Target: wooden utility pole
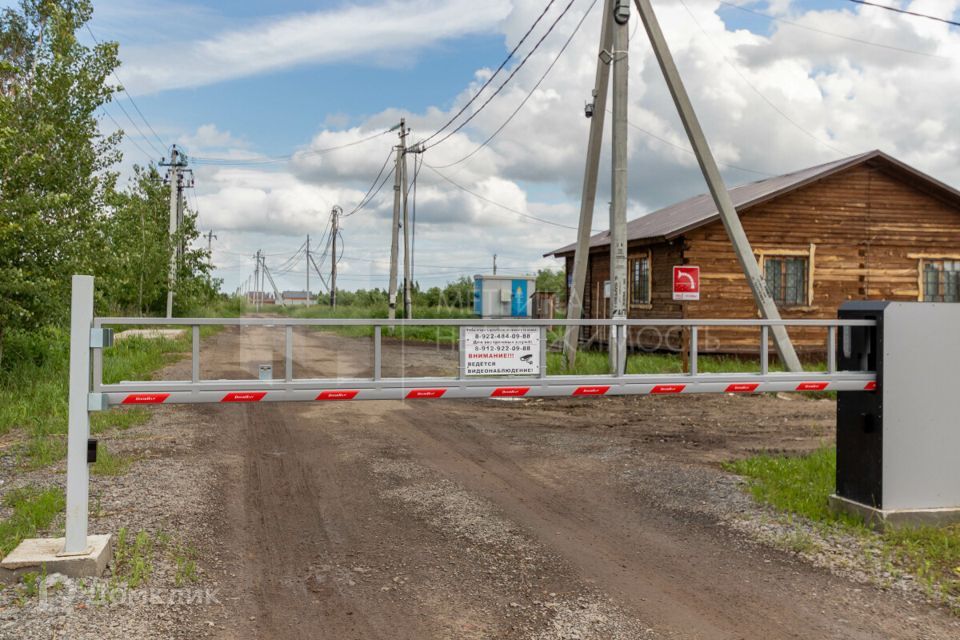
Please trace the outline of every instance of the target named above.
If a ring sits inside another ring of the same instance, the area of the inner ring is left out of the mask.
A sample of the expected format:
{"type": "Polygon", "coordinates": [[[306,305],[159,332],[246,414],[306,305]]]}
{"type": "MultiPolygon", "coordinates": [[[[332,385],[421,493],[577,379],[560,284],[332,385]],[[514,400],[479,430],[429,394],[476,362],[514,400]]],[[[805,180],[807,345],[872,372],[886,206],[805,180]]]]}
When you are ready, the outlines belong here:
{"type": "MultiPolygon", "coordinates": [[[[706,138],[692,105],[652,7],[650,0],[634,0],[639,12],[655,54],[709,189],[762,316],[769,320],[780,320],[780,315],[775,302],[770,296],[750,244],[728,192],[706,138]]],[[[788,370],[794,373],[803,370],[785,327],[780,325],[771,327],[771,333],[780,358],[788,370]]]]}
{"type": "MultiPolygon", "coordinates": [[[[610,54],[613,44],[612,0],[605,0],[603,9],[601,33],[592,104],[587,106],[591,121],[583,183],[576,250],[574,254],[573,281],[569,287],[569,297],[567,303],[567,319],[581,319],[582,313],[587,266],[589,261],[589,241],[591,237],[604,125],[605,119],[611,60],[610,54]]],[[[579,339],[580,327],[569,326],[565,328],[564,349],[568,368],[574,368],[579,339]]]]}
{"type": "MultiPolygon", "coordinates": [[[[629,67],[628,63],[629,43],[628,25],[630,14],[629,0],[615,0],[613,14],[613,72],[612,174],[612,205],[610,209],[610,274],[611,292],[610,315],[613,320],[624,320],[627,316],[627,242],[626,233],[628,132],[627,125],[629,67]]],[[[608,347],[611,373],[622,374],[624,370],[626,353],[625,335],[614,326],[608,336],[608,347]]]]}
{"type": "Polygon", "coordinates": [[[336,308],[336,283],[338,258],[337,253],[337,238],[339,231],[339,216],[342,211],[340,207],[335,205],[331,212],[331,237],[332,241],[331,254],[331,270],[330,293],[330,306],[336,308]]]}
{"type": "Polygon", "coordinates": [[[406,130],[405,119],[401,118],[399,126],[400,143],[396,148],[394,196],[394,202],[391,235],[391,255],[388,297],[388,315],[391,320],[395,319],[396,312],[399,242],[399,232],[401,209],[401,193],[403,176],[401,166],[404,160],[405,148],[405,135],[406,130]]]}
{"type": "Polygon", "coordinates": [[[497,254],[493,254],[493,275],[497,275],[497,254]]]}
{"type": "Polygon", "coordinates": [[[211,229],[207,234],[208,246],[208,254],[212,256],[212,239],[218,239],[216,235],[215,235],[211,229]]]}

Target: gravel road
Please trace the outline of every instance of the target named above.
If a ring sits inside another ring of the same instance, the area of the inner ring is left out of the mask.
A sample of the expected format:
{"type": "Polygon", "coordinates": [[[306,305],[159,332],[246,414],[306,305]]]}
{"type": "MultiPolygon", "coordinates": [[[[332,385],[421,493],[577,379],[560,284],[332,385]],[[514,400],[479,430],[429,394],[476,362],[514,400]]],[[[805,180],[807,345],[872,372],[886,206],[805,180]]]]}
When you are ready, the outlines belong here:
{"type": "MultiPolygon", "coordinates": [[[[770,515],[746,497],[737,479],[719,470],[716,462],[760,450],[808,451],[832,437],[834,404],[826,400],[701,396],[536,401],[429,401],[163,407],[151,424],[123,436],[130,447],[142,447],[174,424],[181,434],[177,451],[143,458],[122,481],[125,495],[145,493],[153,521],[176,519],[177,503],[150,498],[150,491],[187,497],[177,533],[201,549],[202,586],[215,590],[218,602],[173,610],[131,606],[95,618],[89,611],[72,609],[54,618],[70,635],[47,632],[0,637],[123,637],[104,621],[149,634],[159,609],[177,622],[157,628],[157,637],[389,639],[468,638],[565,639],[724,638],[960,638],[958,619],[925,601],[914,588],[882,589],[872,584],[868,573],[841,569],[772,547],[757,534],[772,527],[770,515]],[[154,482],[171,461],[190,471],[154,482]],[[85,620],[101,621],[97,634],[85,620]]],[[[204,376],[252,375],[256,364],[280,359],[283,332],[262,328],[236,328],[216,335],[203,346],[204,376]]],[[[369,341],[316,332],[297,332],[297,376],[358,373],[369,367],[369,341]]],[[[385,362],[415,376],[451,367],[452,353],[431,346],[389,344],[385,362]]],[[[127,497],[129,511],[91,526],[96,531],[148,520],[127,497]]],[[[0,613],[22,630],[37,608],[6,603],[0,613]]],[[[165,372],[171,379],[185,374],[185,363],[165,372]]],[[[121,499],[102,486],[104,505],[121,499]]]]}

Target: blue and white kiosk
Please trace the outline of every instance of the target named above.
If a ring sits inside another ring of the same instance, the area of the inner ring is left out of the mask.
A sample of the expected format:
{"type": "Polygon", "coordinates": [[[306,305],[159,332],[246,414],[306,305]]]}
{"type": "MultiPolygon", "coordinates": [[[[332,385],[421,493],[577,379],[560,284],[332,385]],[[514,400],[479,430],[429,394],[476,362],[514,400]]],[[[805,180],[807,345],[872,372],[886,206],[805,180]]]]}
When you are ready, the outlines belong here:
{"type": "Polygon", "coordinates": [[[474,314],[482,318],[529,318],[532,314],[532,308],[531,299],[536,290],[536,276],[488,275],[476,274],[474,278],[474,314]]]}

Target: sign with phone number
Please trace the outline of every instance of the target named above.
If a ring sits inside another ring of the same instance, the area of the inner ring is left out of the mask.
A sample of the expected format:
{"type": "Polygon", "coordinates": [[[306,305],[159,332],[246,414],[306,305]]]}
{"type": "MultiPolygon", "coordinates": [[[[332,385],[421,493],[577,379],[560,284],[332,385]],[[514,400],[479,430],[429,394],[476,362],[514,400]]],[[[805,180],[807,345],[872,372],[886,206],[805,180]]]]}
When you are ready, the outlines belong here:
{"type": "Polygon", "coordinates": [[[465,375],[470,376],[501,375],[538,375],[540,371],[540,330],[536,327],[464,327],[462,347],[464,353],[465,375]]]}

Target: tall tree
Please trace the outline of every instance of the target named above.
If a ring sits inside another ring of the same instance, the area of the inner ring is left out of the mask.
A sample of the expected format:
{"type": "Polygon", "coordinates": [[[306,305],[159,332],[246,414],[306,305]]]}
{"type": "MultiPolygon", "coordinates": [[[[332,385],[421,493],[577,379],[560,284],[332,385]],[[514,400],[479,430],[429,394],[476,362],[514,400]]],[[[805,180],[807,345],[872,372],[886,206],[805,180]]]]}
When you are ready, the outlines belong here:
{"type": "Polygon", "coordinates": [[[121,133],[101,136],[95,111],[110,100],[115,89],[106,80],[118,63],[116,43],[106,43],[90,48],[79,43],[76,32],[89,21],[93,10],[89,0],[22,0],[19,9],[6,8],[0,16],[0,235],[0,345],[5,330],[35,325],[64,315],[68,304],[70,275],[94,269],[99,259],[94,250],[100,243],[98,225],[105,215],[107,201],[117,177],[109,169],[120,159],[117,147],[121,133]]]}

